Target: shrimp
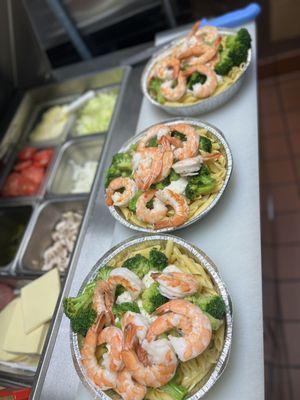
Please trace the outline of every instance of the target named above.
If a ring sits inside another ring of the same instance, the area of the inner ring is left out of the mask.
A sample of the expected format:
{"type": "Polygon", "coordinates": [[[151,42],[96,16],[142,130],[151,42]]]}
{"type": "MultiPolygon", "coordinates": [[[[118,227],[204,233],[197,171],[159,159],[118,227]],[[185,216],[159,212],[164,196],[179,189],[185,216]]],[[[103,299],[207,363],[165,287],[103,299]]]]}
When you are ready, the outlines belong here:
{"type": "Polygon", "coordinates": [[[180,123],[172,125],[172,129],[173,131],[177,131],[185,135],[186,137],[186,141],[182,142],[182,147],[180,148],[176,148],[174,151],[174,155],[176,159],[181,160],[194,157],[198,154],[199,144],[199,136],[196,131],[193,127],[187,124],[183,123],[180,123]]]}
{"type": "Polygon", "coordinates": [[[129,311],[127,311],[123,316],[121,320],[121,325],[123,332],[126,328],[129,324],[130,324],[135,327],[135,333],[136,337],[140,343],[141,341],[145,339],[148,329],[149,325],[147,318],[141,314],[136,313],[129,311]]]}
{"type": "Polygon", "coordinates": [[[134,172],[134,178],[137,185],[138,189],[142,190],[146,190],[154,183],[161,172],[162,168],[163,160],[163,155],[164,151],[160,148],[155,147],[151,148],[145,148],[140,151],[135,153],[133,158],[134,172]]]}
{"type": "Polygon", "coordinates": [[[174,215],[163,219],[155,223],[154,224],[155,228],[159,229],[169,227],[173,227],[182,225],[188,219],[189,211],[189,207],[187,201],[185,197],[166,188],[156,192],[156,197],[164,203],[168,205],[174,209],[174,215]]]}
{"type": "Polygon", "coordinates": [[[109,206],[115,205],[116,206],[123,206],[127,205],[134,196],[137,190],[137,186],[133,180],[127,177],[119,177],[112,180],[106,190],[106,204],[109,206]],[[117,191],[122,188],[126,189],[122,193],[117,191]]]}
{"type": "Polygon", "coordinates": [[[180,54],[178,56],[180,60],[187,60],[187,64],[190,65],[194,65],[205,64],[211,60],[216,54],[218,50],[220,42],[220,40],[217,40],[213,45],[209,45],[204,43],[199,43],[194,46],[190,47],[186,50],[184,51],[180,54]]]}
{"type": "Polygon", "coordinates": [[[181,71],[180,70],[178,77],[177,83],[174,87],[174,81],[172,80],[165,81],[161,86],[160,90],[164,98],[170,101],[176,101],[178,100],[185,94],[186,90],[186,78],[185,74],[181,71]]]}
{"type": "Polygon", "coordinates": [[[92,304],[94,309],[99,317],[105,317],[105,324],[110,324],[114,319],[112,312],[112,306],[114,301],[114,297],[109,284],[107,281],[98,281],[96,284],[93,296],[92,304]]]}
{"type": "Polygon", "coordinates": [[[202,157],[198,155],[199,156],[184,159],[173,164],[172,169],[173,167],[174,171],[182,176],[188,176],[193,175],[198,173],[200,169],[203,162],[202,157]]]}
{"type": "Polygon", "coordinates": [[[162,180],[168,176],[170,174],[173,162],[174,157],[173,156],[173,152],[171,147],[170,142],[166,136],[164,136],[159,140],[159,144],[161,144],[164,152],[163,155],[162,164],[162,168],[160,173],[158,177],[157,178],[156,182],[158,182],[162,180]]]}
{"type": "Polygon", "coordinates": [[[168,210],[162,201],[155,197],[155,190],[149,190],[149,191],[142,193],[138,199],[136,205],[136,212],[137,218],[146,223],[153,224],[163,219],[166,215],[168,210]],[[153,208],[148,208],[147,203],[153,199],[154,197],[153,204],[153,208]]]}
{"type": "Polygon", "coordinates": [[[170,128],[166,125],[162,124],[158,124],[154,126],[153,126],[148,129],[146,133],[139,141],[137,145],[137,151],[140,151],[147,147],[148,142],[154,137],[157,137],[158,141],[159,140],[164,136],[169,134],[170,128]]]}
{"type": "Polygon", "coordinates": [[[116,389],[117,393],[120,394],[123,399],[124,400],[140,400],[144,399],[145,395],[146,395],[147,389],[145,385],[142,385],[133,380],[131,373],[125,369],[118,374],[116,389]]]}
{"type": "Polygon", "coordinates": [[[217,28],[213,26],[206,26],[194,31],[194,33],[197,38],[203,39],[204,43],[213,44],[220,39],[221,39],[219,32],[217,28]]]}
{"type": "Polygon", "coordinates": [[[110,274],[108,279],[108,283],[110,286],[113,293],[115,292],[117,285],[121,285],[130,293],[132,300],[136,299],[144,288],[144,285],[141,279],[133,272],[128,269],[123,267],[114,268],[110,274]]]}
{"type": "Polygon", "coordinates": [[[98,336],[97,345],[106,344],[108,350],[103,356],[103,360],[102,365],[109,370],[113,372],[120,371],[123,367],[123,363],[121,353],[123,346],[123,335],[122,331],[118,328],[114,326],[110,326],[103,329],[98,336]]]}
{"type": "Polygon", "coordinates": [[[192,294],[196,293],[199,288],[199,284],[196,278],[192,274],[183,272],[174,265],[167,266],[162,272],[152,273],[151,276],[155,281],[159,283],[159,290],[161,294],[169,299],[173,299],[182,298],[192,294]]]}
{"type": "Polygon", "coordinates": [[[83,345],[81,349],[82,364],[86,370],[88,376],[93,382],[96,385],[101,389],[104,390],[115,388],[117,381],[117,373],[109,370],[102,365],[99,365],[96,355],[97,340],[99,332],[101,331],[103,324],[103,318],[98,317],[97,321],[90,327],[83,341],[83,345]]]}
{"type": "Polygon", "coordinates": [[[180,61],[175,57],[170,56],[172,57],[167,57],[162,60],[158,62],[155,73],[158,78],[162,80],[170,80],[177,79],[179,74],[180,68],[180,61]]]}
{"type": "Polygon", "coordinates": [[[216,73],[211,69],[208,67],[204,65],[197,65],[197,66],[189,68],[186,72],[185,70],[186,75],[189,76],[193,73],[195,72],[199,72],[201,74],[206,76],[206,80],[204,84],[198,83],[194,84],[193,87],[192,91],[194,96],[198,98],[204,98],[208,97],[212,94],[213,94],[216,89],[218,84],[217,79],[216,73]]]}
{"type": "Polygon", "coordinates": [[[137,342],[136,333],[136,329],[133,324],[128,324],[125,329],[124,334],[124,349],[122,352],[122,357],[126,368],[132,376],[139,384],[151,387],[160,387],[167,383],[175,374],[178,362],[175,354],[168,340],[166,339],[162,339],[151,342],[145,340],[142,342],[142,346],[147,353],[149,360],[149,365],[144,365],[142,361],[139,360],[135,348],[137,342]]]}
{"type": "Polygon", "coordinates": [[[202,151],[201,150],[201,154],[200,156],[203,161],[209,161],[211,160],[220,158],[222,154],[219,152],[213,153],[209,153],[202,151]]]}
{"type": "Polygon", "coordinates": [[[156,336],[161,334],[169,330],[173,327],[180,329],[183,333],[183,337],[176,337],[169,335],[168,337],[176,353],[181,361],[187,361],[200,355],[208,346],[211,340],[212,332],[211,324],[207,316],[201,311],[199,307],[183,299],[178,299],[176,300],[172,300],[159,307],[156,311],[157,314],[164,314],[159,317],[150,325],[146,338],[148,340],[154,340],[156,336]]]}

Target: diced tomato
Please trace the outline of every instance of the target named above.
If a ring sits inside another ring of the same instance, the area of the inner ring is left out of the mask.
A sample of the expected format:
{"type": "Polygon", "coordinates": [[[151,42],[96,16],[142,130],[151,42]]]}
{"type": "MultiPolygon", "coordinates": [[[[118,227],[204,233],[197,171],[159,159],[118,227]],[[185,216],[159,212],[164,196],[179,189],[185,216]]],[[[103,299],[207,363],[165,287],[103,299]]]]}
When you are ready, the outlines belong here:
{"type": "Polygon", "coordinates": [[[2,195],[6,197],[6,196],[11,197],[19,196],[21,194],[20,191],[20,186],[21,176],[19,173],[13,172],[11,173],[10,173],[6,179],[6,180],[2,189],[2,195]]]}
{"type": "Polygon", "coordinates": [[[31,160],[27,160],[25,161],[20,161],[17,163],[15,165],[13,169],[16,171],[21,171],[31,166],[32,165],[32,161],[31,160]]]}
{"type": "Polygon", "coordinates": [[[31,167],[29,167],[21,172],[22,177],[26,177],[27,178],[36,184],[39,185],[42,181],[44,177],[44,169],[41,167],[29,166],[31,167]]]}
{"type": "Polygon", "coordinates": [[[34,154],[33,159],[35,163],[37,163],[41,166],[47,167],[49,164],[53,156],[54,152],[52,149],[44,149],[46,150],[41,150],[34,154]]]}
{"type": "Polygon", "coordinates": [[[24,147],[18,154],[18,158],[21,160],[28,160],[32,159],[33,155],[37,152],[37,149],[33,147],[24,147]]]}
{"type": "Polygon", "coordinates": [[[36,194],[38,190],[39,186],[40,185],[36,183],[22,174],[19,176],[21,177],[20,182],[20,190],[21,196],[31,196],[36,194]]]}

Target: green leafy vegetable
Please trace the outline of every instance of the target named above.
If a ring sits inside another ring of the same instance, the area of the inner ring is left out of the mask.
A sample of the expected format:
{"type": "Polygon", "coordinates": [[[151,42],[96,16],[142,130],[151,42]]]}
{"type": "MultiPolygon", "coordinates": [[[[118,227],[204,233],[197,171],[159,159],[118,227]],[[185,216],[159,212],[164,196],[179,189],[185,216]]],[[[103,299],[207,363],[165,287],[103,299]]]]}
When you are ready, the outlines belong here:
{"type": "Polygon", "coordinates": [[[111,166],[107,169],[105,179],[105,187],[107,187],[112,180],[116,178],[121,176],[123,177],[127,177],[131,176],[132,172],[132,157],[130,153],[118,153],[113,156],[111,166]]]}
{"type": "Polygon", "coordinates": [[[158,289],[159,284],[155,282],[145,289],[141,296],[142,300],[142,305],[146,312],[150,314],[154,312],[157,308],[163,304],[168,301],[168,299],[160,294],[159,290],[158,289]]]}
{"type": "Polygon", "coordinates": [[[204,136],[200,136],[200,140],[199,145],[200,143],[200,149],[206,152],[211,153],[212,149],[212,144],[211,140],[204,136]]]}
{"type": "Polygon", "coordinates": [[[172,380],[167,383],[167,384],[163,386],[158,389],[161,392],[166,393],[170,396],[172,400],[183,400],[186,396],[188,392],[188,390],[184,387],[183,386],[178,384],[172,378],[172,380]]]}
{"type": "Polygon", "coordinates": [[[149,84],[149,91],[151,96],[155,99],[161,104],[162,104],[166,101],[161,93],[161,86],[163,82],[162,80],[156,77],[155,77],[153,78],[152,78],[149,84]]]}
{"type": "Polygon", "coordinates": [[[134,312],[136,313],[140,313],[140,310],[137,303],[135,302],[123,302],[125,303],[118,304],[114,304],[113,306],[112,311],[115,317],[121,319],[124,314],[128,311],[134,312]]]}
{"type": "Polygon", "coordinates": [[[185,189],[185,193],[186,197],[193,201],[194,200],[201,195],[208,194],[212,192],[215,187],[216,183],[215,179],[211,176],[210,172],[207,166],[203,165],[202,166],[199,173],[199,174],[194,176],[188,177],[188,183],[185,189]]]}
{"type": "Polygon", "coordinates": [[[192,295],[194,296],[189,296],[185,299],[189,301],[190,301],[198,306],[201,310],[205,312],[214,318],[218,320],[220,320],[225,317],[226,310],[226,306],[221,296],[217,295],[208,296],[200,295],[192,295]]]}
{"type": "Polygon", "coordinates": [[[159,251],[154,248],[150,250],[149,257],[151,268],[157,269],[161,271],[165,268],[166,268],[168,264],[168,260],[166,256],[163,252],[159,251]]]}
{"type": "Polygon", "coordinates": [[[151,266],[149,260],[145,257],[140,254],[136,254],[136,255],[128,259],[123,263],[122,267],[127,268],[138,275],[138,276],[141,280],[150,270],[151,266]]]}
{"type": "Polygon", "coordinates": [[[189,90],[193,90],[193,86],[198,83],[202,84],[205,83],[206,79],[207,79],[205,75],[202,74],[197,71],[194,71],[188,78],[187,83],[187,87],[189,90]]]}

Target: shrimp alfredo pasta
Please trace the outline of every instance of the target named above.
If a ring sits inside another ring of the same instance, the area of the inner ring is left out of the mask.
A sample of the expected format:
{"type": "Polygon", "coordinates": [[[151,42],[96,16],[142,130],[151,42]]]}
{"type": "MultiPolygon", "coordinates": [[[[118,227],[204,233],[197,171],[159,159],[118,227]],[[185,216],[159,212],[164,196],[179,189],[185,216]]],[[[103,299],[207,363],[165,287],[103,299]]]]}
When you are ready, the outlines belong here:
{"type": "Polygon", "coordinates": [[[177,107],[193,104],[209,97],[217,95],[225,90],[235,82],[243,72],[248,55],[248,51],[251,46],[251,38],[248,32],[245,28],[240,29],[235,35],[223,35],[216,27],[206,26],[199,28],[199,22],[197,22],[187,36],[178,41],[167,50],[162,53],[152,61],[152,67],[147,77],[147,91],[151,98],[161,104],[177,107]]]}
{"type": "Polygon", "coordinates": [[[155,241],[128,247],[117,255],[105,266],[99,269],[95,279],[86,285],[85,289],[78,297],[64,299],[65,314],[70,318],[73,331],[78,334],[82,367],[94,386],[106,391],[113,398],[122,398],[126,400],[173,400],[182,400],[189,394],[201,388],[208,379],[221,354],[224,343],[226,306],[205,269],[171,240],[167,241],[155,241]]]}
{"type": "Polygon", "coordinates": [[[106,174],[106,202],[108,206],[117,206],[127,221],[136,226],[154,230],[172,228],[182,225],[206,209],[213,201],[223,186],[227,172],[227,159],[222,145],[209,130],[186,123],[176,123],[160,124],[150,127],[142,138],[137,142],[125,153],[119,153],[114,156],[111,165],[106,174]]]}

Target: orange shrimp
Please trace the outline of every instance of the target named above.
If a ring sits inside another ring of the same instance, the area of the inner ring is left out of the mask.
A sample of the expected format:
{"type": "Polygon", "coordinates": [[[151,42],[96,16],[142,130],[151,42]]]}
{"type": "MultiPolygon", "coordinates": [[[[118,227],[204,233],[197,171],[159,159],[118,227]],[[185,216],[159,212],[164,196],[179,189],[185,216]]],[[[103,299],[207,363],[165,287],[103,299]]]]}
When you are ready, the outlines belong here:
{"type": "Polygon", "coordinates": [[[133,379],[131,373],[127,370],[125,369],[119,373],[117,379],[116,389],[117,393],[121,396],[123,400],[143,400],[146,394],[147,390],[146,386],[138,383],[133,379]]]}
{"type": "Polygon", "coordinates": [[[98,280],[96,284],[93,296],[92,304],[94,309],[100,318],[104,318],[105,324],[110,324],[114,319],[112,312],[112,306],[114,301],[114,297],[109,284],[107,281],[102,281],[98,280]]]}
{"type": "Polygon", "coordinates": [[[168,210],[164,203],[157,198],[155,198],[155,190],[149,190],[149,191],[142,193],[138,199],[136,205],[136,212],[137,218],[146,223],[153,224],[163,219],[166,215],[168,210]],[[147,207],[147,203],[154,198],[154,199],[153,204],[153,208],[151,209],[147,207]]]}
{"type": "Polygon", "coordinates": [[[159,140],[164,136],[169,134],[170,128],[166,125],[162,124],[158,124],[149,128],[143,137],[138,141],[137,146],[137,151],[142,151],[146,146],[147,148],[148,143],[153,137],[157,137],[158,141],[159,140]]]}
{"type": "Polygon", "coordinates": [[[180,60],[186,60],[187,58],[187,64],[192,65],[197,64],[205,64],[211,60],[216,54],[218,50],[220,42],[220,40],[217,40],[213,45],[209,45],[204,43],[199,43],[194,46],[190,47],[186,50],[184,51],[178,56],[180,60]]]}
{"type": "Polygon", "coordinates": [[[207,348],[211,340],[212,332],[211,324],[207,316],[203,313],[199,307],[183,299],[176,299],[168,302],[159,307],[156,311],[156,314],[164,314],[157,318],[150,326],[146,338],[148,340],[153,340],[158,335],[170,330],[170,327],[174,327],[179,329],[185,334],[181,337],[176,337],[169,335],[168,337],[176,353],[181,361],[187,361],[198,356],[200,354],[207,348]]]}
{"type": "Polygon", "coordinates": [[[218,84],[217,79],[216,73],[210,68],[204,65],[197,65],[193,67],[192,67],[185,71],[185,74],[188,76],[195,72],[199,72],[201,74],[206,76],[206,80],[203,84],[199,83],[194,84],[193,87],[192,91],[195,97],[201,98],[205,98],[208,97],[213,94],[216,89],[218,84]]]}
{"type": "Polygon", "coordinates": [[[174,158],[172,149],[169,141],[167,137],[166,136],[162,136],[158,143],[162,145],[163,152],[162,167],[160,174],[157,178],[156,182],[159,182],[165,178],[170,174],[174,158]]]}
{"type": "Polygon", "coordinates": [[[109,370],[115,372],[120,371],[123,367],[123,363],[121,353],[123,346],[123,335],[122,331],[118,328],[114,326],[110,326],[103,329],[98,336],[97,345],[106,344],[108,350],[106,354],[104,352],[102,365],[109,370]]]}
{"type": "Polygon", "coordinates": [[[179,74],[180,68],[180,62],[176,57],[170,56],[158,62],[158,64],[156,68],[155,73],[158,78],[162,80],[172,80],[177,79],[179,74]]]}
{"type": "Polygon", "coordinates": [[[170,101],[176,101],[178,100],[185,94],[186,90],[186,78],[185,74],[181,71],[180,71],[178,76],[177,83],[174,87],[174,81],[172,80],[165,81],[161,86],[160,90],[164,98],[170,101]]]}
{"type": "Polygon", "coordinates": [[[151,147],[149,148],[145,148],[142,150],[135,153],[133,157],[134,178],[138,189],[142,190],[146,190],[154,183],[161,172],[162,168],[163,160],[163,149],[156,147],[151,147]]]}
{"type": "Polygon", "coordinates": [[[166,188],[156,192],[156,197],[160,200],[165,204],[168,205],[174,209],[174,215],[169,217],[164,218],[154,224],[155,228],[159,229],[169,227],[174,227],[179,226],[183,224],[187,221],[189,213],[189,207],[187,201],[185,197],[166,188]]]}
{"type": "Polygon", "coordinates": [[[127,205],[134,196],[137,190],[135,182],[131,179],[127,177],[119,177],[112,180],[108,186],[106,190],[106,204],[109,206],[115,205],[116,206],[123,206],[127,205]],[[122,193],[117,191],[124,188],[125,189],[122,193]]]}
{"type": "Polygon", "coordinates": [[[180,148],[176,148],[174,151],[174,155],[176,159],[181,160],[194,157],[198,154],[199,144],[199,136],[196,131],[193,127],[187,124],[183,123],[179,123],[171,126],[172,131],[177,131],[185,135],[186,137],[186,141],[182,142],[182,147],[180,148]]]}

